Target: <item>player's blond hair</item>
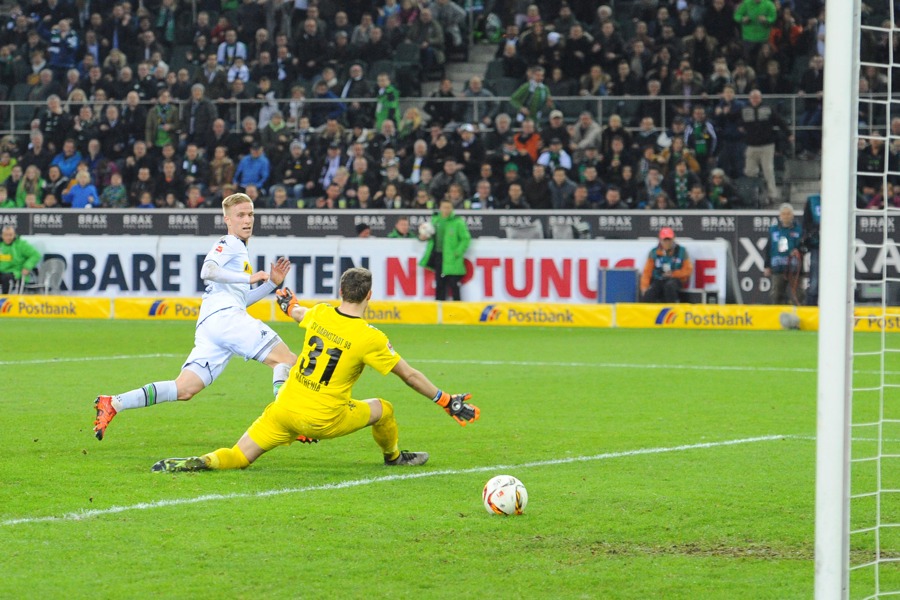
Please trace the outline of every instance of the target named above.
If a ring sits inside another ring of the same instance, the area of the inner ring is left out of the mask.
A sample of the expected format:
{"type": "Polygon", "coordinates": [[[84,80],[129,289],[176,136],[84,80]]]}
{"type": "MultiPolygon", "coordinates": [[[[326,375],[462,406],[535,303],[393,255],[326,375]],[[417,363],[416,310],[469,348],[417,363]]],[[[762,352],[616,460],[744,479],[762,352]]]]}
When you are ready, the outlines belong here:
{"type": "Polygon", "coordinates": [[[247,195],[243,193],[236,193],[225,197],[222,203],[223,215],[228,217],[228,210],[234,206],[243,203],[253,203],[252,199],[247,195]]]}
{"type": "Polygon", "coordinates": [[[357,304],[365,300],[372,286],[372,275],[369,270],[361,267],[355,267],[346,270],[342,275],[340,281],[340,289],[342,299],[347,302],[357,304]]]}

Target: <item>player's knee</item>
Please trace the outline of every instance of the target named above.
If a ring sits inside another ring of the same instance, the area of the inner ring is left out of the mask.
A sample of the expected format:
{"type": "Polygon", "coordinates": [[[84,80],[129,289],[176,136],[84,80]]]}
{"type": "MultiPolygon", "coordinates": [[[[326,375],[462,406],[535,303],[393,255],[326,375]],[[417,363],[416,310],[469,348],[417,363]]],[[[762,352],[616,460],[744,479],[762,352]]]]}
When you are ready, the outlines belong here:
{"type": "Polygon", "coordinates": [[[381,403],[382,407],[382,412],[381,419],[393,418],[394,414],[394,411],[392,403],[383,399],[379,399],[381,403]]]}

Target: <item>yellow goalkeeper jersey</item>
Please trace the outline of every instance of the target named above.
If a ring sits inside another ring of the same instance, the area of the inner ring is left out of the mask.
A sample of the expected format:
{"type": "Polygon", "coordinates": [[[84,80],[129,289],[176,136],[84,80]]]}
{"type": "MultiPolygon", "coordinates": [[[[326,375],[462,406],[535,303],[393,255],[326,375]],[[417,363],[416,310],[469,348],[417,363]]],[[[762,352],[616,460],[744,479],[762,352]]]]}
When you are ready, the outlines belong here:
{"type": "Polygon", "coordinates": [[[393,349],[386,335],[363,319],[340,313],[337,308],[322,302],[308,310],[299,325],[306,330],[303,348],[299,349],[297,363],[292,367],[289,377],[279,392],[277,402],[289,410],[298,411],[321,411],[324,417],[333,409],[343,406],[351,396],[351,389],[361,375],[366,364],[383,374],[388,374],[402,358],[393,349]]]}

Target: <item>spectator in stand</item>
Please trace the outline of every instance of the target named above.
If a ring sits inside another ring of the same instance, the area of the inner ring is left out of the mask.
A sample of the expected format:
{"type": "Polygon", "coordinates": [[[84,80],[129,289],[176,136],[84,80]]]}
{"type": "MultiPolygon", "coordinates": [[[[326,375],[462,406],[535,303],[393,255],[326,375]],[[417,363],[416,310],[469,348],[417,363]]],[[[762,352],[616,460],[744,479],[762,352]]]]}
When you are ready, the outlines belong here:
{"type": "Polygon", "coordinates": [[[340,88],[339,98],[344,101],[347,107],[346,117],[348,124],[352,127],[356,126],[369,127],[375,122],[371,103],[363,103],[356,101],[347,102],[347,99],[362,99],[374,97],[371,84],[364,77],[364,71],[362,65],[355,63],[350,66],[348,77],[340,88]]]}
{"type": "Polygon", "coordinates": [[[538,157],[537,164],[542,164],[555,173],[557,168],[562,168],[569,172],[573,170],[573,163],[571,158],[567,152],[563,149],[563,141],[558,138],[551,139],[547,149],[538,157]]]}
{"type": "Polygon", "coordinates": [[[37,167],[40,173],[46,173],[53,156],[44,144],[44,135],[38,130],[30,133],[30,141],[19,162],[26,170],[28,166],[33,165],[37,167]]]}
{"type": "Polygon", "coordinates": [[[673,200],[677,208],[683,209],[689,208],[690,200],[690,190],[696,185],[701,183],[698,177],[688,169],[686,160],[680,159],[675,162],[673,171],[666,176],[663,186],[669,198],[673,200]]]}
{"type": "Polygon", "coordinates": [[[48,52],[50,57],[48,63],[58,81],[64,80],[66,71],[76,66],[79,47],[79,41],[78,34],[71,29],[71,20],[63,18],[48,32],[46,28],[47,19],[38,27],[38,31],[48,43],[48,52]]]}
{"type": "Polygon", "coordinates": [[[520,80],[525,79],[528,69],[528,64],[521,56],[515,44],[507,43],[503,45],[502,55],[499,57],[503,68],[503,76],[511,79],[520,80]]]}
{"type": "Polygon", "coordinates": [[[76,177],[76,185],[72,186],[70,190],[63,195],[63,202],[75,209],[79,209],[100,206],[100,197],[95,186],[91,183],[88,171],[79,171],[76,177]]]}
{"type": "Polygon", "coordinates": [[[250,148],[250,153],[242,158],[239,163],[232,181],[239,191],[244,191],[249,185],[253,185],[262,193],[264,193],[265,185],[269,177],[270,171],[270,167],[268,159],[263,153],[263,149],[260,143],[254,142],[250,148]]]}
{"type": "Polygon", "coordinates": [[[444,46],[445,42],[443,29],[439,23],[433,19],[431,8],[422,8],[415,22],[411,24],[407,31],[407,40],[420,47],[420,58],[424,73],[428,74],[437,67],[441,66],[445,63],[444,46]]]}
{"type": "Polygon", "coordinates": [[[69,186],[69,178],[63,176],[58,165],[51,165],[47,171],[47,177],[43,191],[43,196],[45,200],[48,196],[52,196],[58,199],[62,197],[62,195],[69,186]]]}
{"type": "Polygon", "coordinates": [[[477,137],[475,126],[467,123],[461,126],[459,130],[459,140],[455,149],[458,161],[463,165],[462,170],[471,183],[476,180],[481,166],[485,158],[485,150],[481,140],[477,137]]]}
{"type": "Polygon", "coordinates": [[[219,117],[214,104],[205,96],[205,86],[201,83],[195,83],[191,88],[191,99],[184,104],[181,114],[180,135],[181,144],[193,143],[205,148],[212,128],[213,122],[219,117]]]}
{"type": "Polygon", "coordinates": [[[735,89],[733,85],[729,84],[724,86],[721,96],[714,109],[714,120],[717,132],[722,141],[718,158],[718,164],[730,178],[736,178],[743,174],[745,145],[742,130],[742,113],[745,103],[735,97],[735,89]]]}
{"type": "Polygon", "coordinates": [[[797,124],[802,128],[797,134],[797,143],[800,158],[806,160],[812,159],[818,156],[821,146],[821,135],[820,128],[822,124],[823,96],[824,60],[823,56],[816,54],[809,59],[809,67],[801,77],[798,94],[803,98],[803,112],[799,115],[797,124]]]}
{"type": "Polygon", "coordinates": [[[70,133],[73,125],[73,119],[71,115],[63,109],[60,97],[54,94],[47,97],[47,109],[40,114],[40,129],[46,138],[48,149],[52,152],[57,152],[62,148],[63,142],[70,133]]]}
{"type": "Polygon", "coordinates": [[[22,279],[29,277],[35,267],[42,259],[42,254],[29,243],[17,236],[15,227],[11,225],[4,225],[0,231],[0,294],[10,294],[17,288],[22,279]]]}
{"type": "Polygon", "coordinates": [[[574,201],[573,201],[576,184],[568,178],[568,173],[566,169],[558,166],[554,169],[552,178],[548,185],[548,190],[550,194],[551,205],[554,210],[566,210],[574,207],[574,201]]]}
{"type": "Polygon", "coordinates": [[[51,162],[51,166],[57,166],[63,176],[70,178],[74,175],[77,167],[82,158],[81,154],[77,152],[74,139],[68,138],[63,142],[62,151],[53,158],[51,162]]]}
{"type": "Polygon", "coordinates": [[[104,208],[129,208],[128,196],[120,173],[111,173],[110,184],[104,187],[100,197],[101,206],[104,208]]]}
{"type": "Polygon", "coordinates": [[[664,226],[659,233],[659,243],[657,247],[651,250],[643,268],[640,286],[642,296],[641,301],[647,303],[656,303],[663,302],[671,304],[678,302],[678,292],[687,286],[693,271],[693,266],[685,248],[676,243],[674,231],[670,228],[664,226]]]}
{"type": "MultiPolygon", "coordinates": [[[[769,106],[762,104],[763,96],[757,89],[749,94],[749,104],[741,110],[741,122],[745,136],[746,150],[744,174],[748,177],[756,177],[761,169],[767,185],[768,202],[773,203],[780,197],[775,181],[774,164],[775,146],[778,134],[776,128],[783,134],[790,132],[787,125],[781,117],[769,106]]],[[[789,135],[788,140],[793,142],[793,136],[789,135]]],[[[770,0],[760,0],[765,3],[770,0]]]]}
{"type": "Polygon", "coordinates": [[[584,151],[587,147],[596,146],[600,143],[602,132],[602,128],[596,121],[590,111],[583,111],[580,115],[578,121],[572,128],[572,132],[569,147],[569,152],[573,157],[576,163],[580,163],[584,157],[584,151]]]}
{"type": "Polygon", "coordinates": [[[744,47],[745,58],[751,62],[755,61],[757,54],[763,45],[768,43],[771,29],[776,20],[777,12],[775,5],[771,0],[745,0],[735,9],[734,19],[741,27],[741,35],[744,47]]]}
{"type": "Polygon", "coordinates": [[[439,89],[432,93],[429,100],[423,107],[424,111],[430,115],[431,119],[442,123],[448,127],[452,127],[461,119],[464,107],[463,103],[458,102],[455,94],[453,90],[453,81],[445,76],[440,82],[439,89]]]}
{"type": "Polygon", "coordinates": [[[689,194],[689,200],[688,204],[685,208],[692,210],[709,210],[713,209],[713,205],[707,197],[704,187],[702,183],[696,183],[691,186],[689,194]]]}
{"type": "Polygon", "coordinates": [[[157,93],[158,102],[149,112],[147,116],[145,137],[147,144],[158,152],[166,144],[178,142],[178,127],[179,113],[178,106],[172,103],[170,93],[166,88],[157,93]]]}
{"type": "Polygon", "coordinates": [[[616,185],[611,185],[606,188],[604,199],[604,203],[599,207],[603,210],[616,210],[629,209],[630,207],[623,201],[620,189],[616,185]]]}
{"type": "Polygon", "coordinates": [[[155,188],[155,183],[151,176],[151,170],[147,167],[140,167],[137,172],[137,179],[129,185],[128,191],[129,201],[132,206],[137,206],[143,203],[142,198],[144,194],[149,194],[151,205],[155,188]]]}
{"type": "Polygon", "coordinates": [[[554,207],[551,201],[549,186],[550,179],[547,175],[547,167],[543,164],[533,164],[531,172],[531,176],[524,181],[522,185],[522,193],[527,203],[531,208],[538,209],[550,209],[554,207]]]}
{"type": "Polygon", "coordinates": [[[207,188],[208,195],[213,199],[220,199],[225,196],[225,186],[230,185],[233,180],[235,172],[235,165],[232,159],[228,155],[228,150],[226,146],[216,146],[213,152],[213,157],[209,165],[209,176],[207,188]]]}
{"type": "Polygon", "coordinates": [[[378,89],[377,94],[377,102],[375,106],[375,128],[380,130],[385,121],[389,120],[395,123],[400,120],[399,105],[399,91],[392,85],[390,77],[386,72],[378,73],[377,80],[378,89]]]}
{"type": "Polygon", "coordinates": [[[725,209],[736,208],[740,202],[740,198],[737,191],[728,179],[723,169],[717,168],[711,171],[710,177],[706,187],[706,194],[715,209],[725,209]]]}
{"type": "Polygon", "coordinates": [[[514,136],[515,149],[519,152],[528,156],[531,162],[536,162],[538,157],[542,142],[539,135],[535,131],[535,120],[528,118],[522,122],[521,131],[514,136]]]}
{"type": "Polygon", "coordinates": [[[516,181],[509,184],[506,196],[500,204],[499,208],[503,210],[526,210],[531,208],[524,196],[521,183],[516,181]]]}
{"type": "Polygon", "coordinates": [[[492,185],[490,181],[486,179],[481,179],[475,184],[476,191],[468,203],[472,209],[486,209],[490,210],[496,208],[497,200],[492,193],[492,185]]]}
{"type": "Polygon", "coordinates": [[[442,171],[434,177],[429,187],[430,194],[435,198],[443,198],[452,184],[459,184],[462,189],[462,196],[467,197],[471,195],[471,185],[468,179],[462,171],[462,167],[453,156],[448,156],[443,163],[442,171]]]}
{"type": "Polygon", "coordinates": [[[555,138],[559,139],[562,143],[564,148],[569,148],[570,144],[571,136],[569,132],[570,127],[565,124],[563,113],[559,110],[552,110],[549,116],[549,123],[542,128],[541,133],[542,145],[549,146],[551,140],[555,138]]]}
{"type": "Polygon", "coordinates": [[[545,72],[543,67],[537,66],[529,69],[529,81],[524,84],[514,91],[510,99],[510,104],[516,112],[516,119],[521,123],[530,118],[537,122],[542,121],[544,114],[553,109],[553,100],[549,90],[543,82],[545,72]]]}
{"type": "Polygon", "coordinates": [[[463,96],[470,100],[464,104],[462,120],[466,123],[479,123],[483,128],[488,129],[497,115],[499,108],[499,103],[491,92],[483,87],[482,77],[474,76],[469,80],[468,87],[463,91],[463,96]]]}
{"type": "Polygon", "coordinates": [[[685,131],[685,145],[692,152],[700,166],[701,177],[705,177],[716,164],[718,145],[718,137],[713,123],[707,119],[706,109],[700,105],[695,105],[692,110],[692,118],[685,131]]]}

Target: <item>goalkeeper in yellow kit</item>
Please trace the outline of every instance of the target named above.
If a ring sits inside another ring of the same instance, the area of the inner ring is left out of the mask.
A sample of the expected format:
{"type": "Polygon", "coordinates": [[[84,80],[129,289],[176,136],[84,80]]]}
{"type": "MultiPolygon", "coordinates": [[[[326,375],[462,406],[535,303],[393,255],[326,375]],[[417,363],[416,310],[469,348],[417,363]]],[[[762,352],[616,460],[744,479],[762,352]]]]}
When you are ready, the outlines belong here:
{"type": "Polygon", "coordinates": [[[306,330],[303,349],[277,397],[232,448],[223,448],[199,457],[163,459],[152,466],[153,471],[169,472],[245,468],[263,454],[277,446],[290,444],[300,436],[317,440],[341,437],[371,425],[374,441],[382,449],[385,465],[423,465],[430,456],[425,452],[399,451],[398,430],[392,403],[379,398],[356,400],[350,397],[352,388],[367,364],[383,374],[394,373],[413,389],[432,400],[463,426],[478,419],[481,410],[467,402],[471,394],[449,394],[439,389],[423,374],[412,367],[395,352],[386,335],[362,319],[371,296],[372,274],[365,268],[351,268],[344,272],[340,281],[341,304],[337,307],[322,303],[308,309],[300,306],[292,292],[285,288],[277,292],[279,307],[306,330]]]}

